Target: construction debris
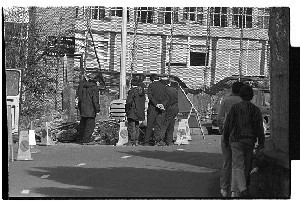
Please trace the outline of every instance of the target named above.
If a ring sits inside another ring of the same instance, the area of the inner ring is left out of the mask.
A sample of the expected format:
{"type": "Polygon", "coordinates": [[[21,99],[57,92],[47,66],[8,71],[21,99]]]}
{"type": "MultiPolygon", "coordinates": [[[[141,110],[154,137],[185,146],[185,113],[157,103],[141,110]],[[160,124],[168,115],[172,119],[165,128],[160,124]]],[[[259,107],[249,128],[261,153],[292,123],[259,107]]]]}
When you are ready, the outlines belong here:
{"type": "Polygon", "coordinates": [[[92,136],[96,143],[103,145],[116,145],[116,144],[118,140],[119,124],[116,120],[105,120],[103,121],[96,121],[96,125],[92,136]]]}

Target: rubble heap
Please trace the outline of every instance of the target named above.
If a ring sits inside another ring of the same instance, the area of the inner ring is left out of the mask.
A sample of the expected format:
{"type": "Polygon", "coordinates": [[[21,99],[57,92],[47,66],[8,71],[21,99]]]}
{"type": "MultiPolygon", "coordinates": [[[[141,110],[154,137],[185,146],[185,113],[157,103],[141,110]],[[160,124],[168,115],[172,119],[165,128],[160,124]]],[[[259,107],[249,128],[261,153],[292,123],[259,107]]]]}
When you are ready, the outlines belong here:
{"type": "Polygon", "coordinates": [[[74,142],[79,141],[79,135],[78,131],[79,125],[77,122],[67,122],[61,124],[51,131],[51,134],[53,138],[59,142],[74,142]]]}
{"type": "Polygon", "coordinates": [[[117,143],[119,135],[118,136],[119,128],[119,124],[117,121],[113,120],[106,120],[102,121],[96,121],[96,125],[92,136],[95,142],[99,143],[97,144],[108,145],[114,145],[117,143]]]}

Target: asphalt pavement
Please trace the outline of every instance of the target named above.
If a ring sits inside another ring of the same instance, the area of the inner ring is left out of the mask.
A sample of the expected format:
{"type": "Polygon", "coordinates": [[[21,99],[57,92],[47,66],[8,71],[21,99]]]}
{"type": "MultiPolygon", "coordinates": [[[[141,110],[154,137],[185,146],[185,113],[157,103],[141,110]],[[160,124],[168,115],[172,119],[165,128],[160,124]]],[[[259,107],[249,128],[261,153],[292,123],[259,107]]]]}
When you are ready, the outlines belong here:
{"type": "MultiPolygon", "coordinates": [[[[220,199],[219,179],[222,160],[220,145],[220,135],[207,135],[204,140],[202,136],[194,135],[188,145],[160,146],[118,146],[96,145],[81,145],[73,143],[60,143],[50,146],[35,146],[35,148],[41,152],[31,154],[33,161],[10,161],[8,170],[9,174],[9,182],[8,186],[9,196],[18,198],[29,197],[56,198],[79,198],[84,199],[89,197],[113,199],[115,198],[162,199],[166,198],[169,199],[186,198],[191,199],[213,198],[220,199]]],[[[14,157],[17,157],[18,144],[14,144],[14,157]]]]}

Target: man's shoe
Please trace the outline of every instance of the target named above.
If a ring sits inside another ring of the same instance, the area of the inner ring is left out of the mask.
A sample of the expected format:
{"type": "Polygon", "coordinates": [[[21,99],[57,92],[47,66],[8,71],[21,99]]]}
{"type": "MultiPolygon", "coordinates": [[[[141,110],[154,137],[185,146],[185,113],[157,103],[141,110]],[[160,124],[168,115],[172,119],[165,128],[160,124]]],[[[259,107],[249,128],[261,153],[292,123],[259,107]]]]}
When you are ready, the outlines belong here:
{"type": "Polygon", "coordinates": [[[122,145],[126,146],[133,146],[133,143],[132,142],[128,142],[122,145]]]}
{"type": "Polygon", "coordinates": [[[249,192],[247,188],[246,190],[245,190],[241,192],[240,193],[240,197],[245,198],[249,197],[249,192]]]}
{"type": "Polygon", "coordinates": [[[166,146],[165,142],[161,141],[160,140],[157,144],[157,146],[166,146]]]}
{"type": "Polygon", "coordinates": [[[238,192],[231,192],[231,197],[238,197],[238,195],[239,197],[238,192]]]}
{"type": "Polygon", "coordinates": [[[82,145],[95,145],[95,142],[82,142],[82,145]]]}
{"type": "Polygon", "coordinates": [[[227,189],[221,189],[221,192],[220,190],[222,197],[229,197],[229,193],[227,189]]]}

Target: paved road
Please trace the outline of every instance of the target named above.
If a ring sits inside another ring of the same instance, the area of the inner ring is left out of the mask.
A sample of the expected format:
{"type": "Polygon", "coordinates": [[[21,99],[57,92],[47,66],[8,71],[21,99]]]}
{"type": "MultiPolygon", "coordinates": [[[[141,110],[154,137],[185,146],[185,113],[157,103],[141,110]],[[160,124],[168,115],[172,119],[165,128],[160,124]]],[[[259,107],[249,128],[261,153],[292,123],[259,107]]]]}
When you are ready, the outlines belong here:
{"type": "MultiPolygon", "coordinates": [[[[53,146],[35,146],[41,151],[32,155],[33,161],[15,161],[9,163],[9,197],[79,197],[120,198],[124,197],[129,198],[178,198],[182,197],[187,198],[220,198],[219,189],[219,178],[222,159],[220,147],[220,135],[208,135],[205,140],[198,136],[194,136],[189,145],[180,145],[160,147],[155,146],[106,146],[102,145],[84,146],[76,144],[67,143],[65,144],[59,143],[53,146]]],[[[17,144],[15,147],[15,158],[17,155],[17,144]]]]}

